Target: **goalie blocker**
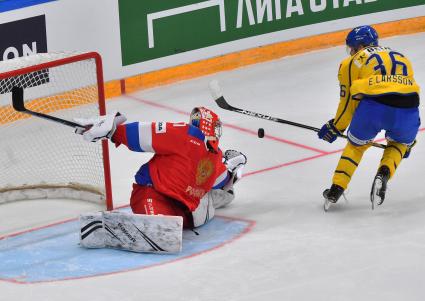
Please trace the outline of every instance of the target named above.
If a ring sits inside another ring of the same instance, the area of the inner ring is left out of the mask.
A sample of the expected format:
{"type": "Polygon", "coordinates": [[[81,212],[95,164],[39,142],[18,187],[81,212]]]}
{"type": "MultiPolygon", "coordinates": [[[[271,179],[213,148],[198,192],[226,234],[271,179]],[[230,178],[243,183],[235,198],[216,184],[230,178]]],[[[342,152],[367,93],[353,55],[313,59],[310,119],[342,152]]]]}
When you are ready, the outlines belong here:
{"type": "Polygon", "coordinates": [[[80,215],[80,246],[87,248],[111,248],[125,250],[135,252],[162,253],[179,253],[182,249],[182,241],[183,221],[182,217],[178,216],[145,215],[139,214],[125,213],[117,212],[103,212],[89,213],[80,215]]]}

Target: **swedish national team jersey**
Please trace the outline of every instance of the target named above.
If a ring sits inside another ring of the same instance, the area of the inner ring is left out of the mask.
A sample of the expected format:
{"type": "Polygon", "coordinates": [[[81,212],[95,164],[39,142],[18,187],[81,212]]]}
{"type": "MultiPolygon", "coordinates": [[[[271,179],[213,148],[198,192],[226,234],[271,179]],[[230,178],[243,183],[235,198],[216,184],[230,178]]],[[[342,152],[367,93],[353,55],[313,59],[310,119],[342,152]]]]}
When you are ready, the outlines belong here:
{"type": "MultiPolygon", "coordinates": [[[[414,97],[418,99],[420,89],[415,80],[411,63],[405,55],[388,47],[375,46],[363,49],[354,55],[343,60],[339,68],[338,77],[340,84],[340,103],[334,121],[335,126],[342,132],[347,128],[360,101],[364,98],[372,98],[376,99],[389,98],[396,96],[400,96],[397,101],[402,102],[410,97],[414,97]]],[[[400,107],[404,107],[401,103],[400,107]]]]}

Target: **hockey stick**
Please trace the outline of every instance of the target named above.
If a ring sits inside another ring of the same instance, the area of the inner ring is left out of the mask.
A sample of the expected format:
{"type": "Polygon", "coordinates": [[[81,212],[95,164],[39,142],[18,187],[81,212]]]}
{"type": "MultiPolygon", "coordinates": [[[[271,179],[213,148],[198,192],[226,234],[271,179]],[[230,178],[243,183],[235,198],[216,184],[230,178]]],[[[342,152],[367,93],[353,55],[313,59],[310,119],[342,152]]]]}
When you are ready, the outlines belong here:
{"type": "Polygon", "coordinates": [[[49,115],[37,112],[32,111],[26,108],[25,109],[24,100],[24,95],[23,88],[14,86],[12,89],[12,103],[13,107],[16,111],[20,112],[41,118],[62,124],[70,127],[77,128],[75,127],[82,128],[88,128],[77,123],[56,117],[49,115]]]}
{"type": "MultiPolygon", "coordinates": [[[[318,128],[303,124],[290,121],[275,117],[247,110],[238,108],[230,105],[225,99],[217,81],[212,81],[209,85],[211,93],[215,101],[220,108],[242,114],[250,116],[279,123],[286,124],[314,131],[314,132],[318,132],[321,130],[318,128]]],[[[382,144],[374,142],[370,142],[370,145],[376,147],[385,149],[387,147],[382,144]]],[[[349,138],[345,135],[342,134],[338,136],[345,139],[349,138]]]]}

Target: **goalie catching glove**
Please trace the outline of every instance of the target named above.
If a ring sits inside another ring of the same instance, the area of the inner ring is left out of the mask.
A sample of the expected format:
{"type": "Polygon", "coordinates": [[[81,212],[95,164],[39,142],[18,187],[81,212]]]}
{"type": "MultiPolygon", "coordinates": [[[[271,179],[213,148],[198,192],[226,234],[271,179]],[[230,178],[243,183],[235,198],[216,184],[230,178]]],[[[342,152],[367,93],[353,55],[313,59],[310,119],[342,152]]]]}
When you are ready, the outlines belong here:
{"type": "Polygon", "coordinates": [[[230,182],[233,184],[235,183],[242,177],[243,169],[247,162],[247,157],[242,153],[238,151],[234,150],[226,150],[224,154],[224,163],[226,166],[232,177],[230,182]]]}
{"type": "Polygon", "coordinates": [[[75,133],[78,134],[83,135],[84,140],[91,142],[95,142],[99,140],[106,139],[110,139],[116,131],[117,126],[125,122],[126,121],[126,117],[118,112],[106,115],[87,119],[83,118],[74,118],[75,122],[79,123],[82,127],[75,127],[75,133]]]}

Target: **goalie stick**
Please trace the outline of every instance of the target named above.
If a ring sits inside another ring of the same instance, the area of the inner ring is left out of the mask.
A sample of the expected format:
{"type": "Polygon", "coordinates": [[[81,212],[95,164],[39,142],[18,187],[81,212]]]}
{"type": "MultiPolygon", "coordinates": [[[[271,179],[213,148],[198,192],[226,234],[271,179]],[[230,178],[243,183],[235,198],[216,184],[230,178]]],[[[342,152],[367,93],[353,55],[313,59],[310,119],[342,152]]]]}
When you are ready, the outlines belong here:
{"type": "MultiPolygon", "coordinates": [[[[211,81],[209,85],[210,91],[215,101],[219,107],[226,110],[231,111],[245,115],[271,121],[274,122],[291,125],[293,126],[311,130],[319,133],[320,129],[315,127],[278,118],[263,114],[243,109],[238,108],[230,105],[225,99],[217,81],[213,80],[215,81],[211,81]]],[[[368,143],[372,146],[384,149],[387,147],[382,144],[374,142],[368,143]]],[[[345,135],[342,134],[338,136],[345,139],[349,138],[345,135]]]]}
{"type": "Polygon", "coordinates": [[[76,127],[81,128],[88,128],[77,123],[56,117],[49,115],[33,111],[30,110],[25,107],[24,102],[24,92],[22,87],[16,87],[15,85],[12,89],[12,104],[14,109],[19,112],[31,115],[37,117],[52,121],[58,123],[71,127],[76,128],[76,127]]]}

